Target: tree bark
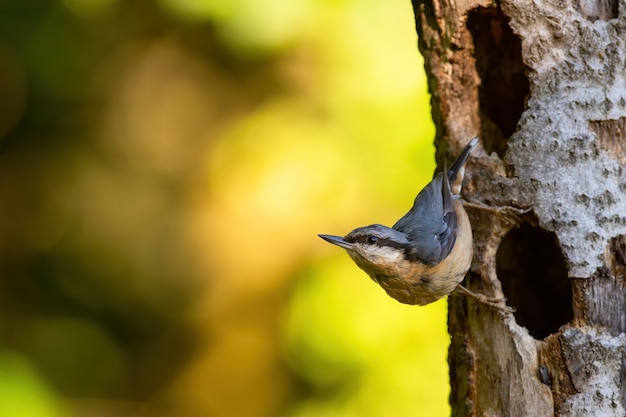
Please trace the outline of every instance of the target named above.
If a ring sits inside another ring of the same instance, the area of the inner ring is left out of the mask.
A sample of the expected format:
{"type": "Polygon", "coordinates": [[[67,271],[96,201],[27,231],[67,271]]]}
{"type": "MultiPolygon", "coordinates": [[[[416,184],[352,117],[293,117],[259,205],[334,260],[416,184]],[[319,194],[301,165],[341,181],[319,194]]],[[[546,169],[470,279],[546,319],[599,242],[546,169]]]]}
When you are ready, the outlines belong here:
{"type": "Polygon", "coordinates": [[[473,226],[475,257],[466,281],[470,289],[490,297],[504,297],[516,311],[509,315],[455,294],[449,300],[451,400],[453,416],[626,416],[626,166],[626,2],[622,0],[458,0],[413,0],[417,31],[432,94],[432,111],[437,130],[437,161],[451,160],[471,137],[480,136],[482,146],[468,162],[463,198],[501,207],[508,206],[529,211],[467,209],[473,226]]]}

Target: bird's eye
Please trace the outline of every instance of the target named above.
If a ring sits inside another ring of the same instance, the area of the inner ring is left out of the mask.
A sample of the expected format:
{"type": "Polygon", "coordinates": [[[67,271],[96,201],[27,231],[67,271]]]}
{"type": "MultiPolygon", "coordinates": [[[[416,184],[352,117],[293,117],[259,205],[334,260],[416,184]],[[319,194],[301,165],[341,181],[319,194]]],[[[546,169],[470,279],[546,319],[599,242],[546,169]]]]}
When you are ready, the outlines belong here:
{"type": "Polygon", "coordinates": [[[378,237],[371,235],[367,238],[368,243],[373,244],[374,244],[378,241],[378,237]]]}

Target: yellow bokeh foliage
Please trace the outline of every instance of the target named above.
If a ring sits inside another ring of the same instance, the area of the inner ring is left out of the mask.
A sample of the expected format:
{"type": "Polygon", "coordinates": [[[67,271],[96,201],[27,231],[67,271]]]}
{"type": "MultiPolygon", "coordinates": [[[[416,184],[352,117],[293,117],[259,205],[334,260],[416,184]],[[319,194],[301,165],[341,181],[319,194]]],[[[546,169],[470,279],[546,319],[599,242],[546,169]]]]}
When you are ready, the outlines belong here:
{"type": "Polygon", "coordinates": [[[422,61],[418,53],[411,2],[362,0],[148,0],[130,3],[118,0],[58,0],[47,2],[15,2],[0,19],[0,85],[7,92],[0,100],[0,222],[0,371],[0,416],[88,416],[259,417],[448,415],[446,301],[423,307],[402,305],[391,299],[351,262],[343,251],[320,240],[317,233],[345,234],[355,227],[372,223],[391,224],[409,209],[418,191],[430,180],[434,169],[433,128],[422,61]],[[11,399],[27,398],[28,407],[11,399]]]}

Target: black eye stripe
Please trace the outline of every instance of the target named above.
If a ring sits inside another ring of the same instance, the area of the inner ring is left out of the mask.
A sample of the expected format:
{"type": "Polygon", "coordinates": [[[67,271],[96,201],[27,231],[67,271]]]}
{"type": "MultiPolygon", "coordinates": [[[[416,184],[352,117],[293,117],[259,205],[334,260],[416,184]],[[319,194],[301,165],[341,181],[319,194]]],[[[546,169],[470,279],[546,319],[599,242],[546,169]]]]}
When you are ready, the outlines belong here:
{"type": "Polygon", "coordinates": [[[373,234],[361,234],[357,235],[349,235],[344,238],[346,242],[353,243],[357,243],[365,244],[370,246],[375,245],[379,247],[385,247],[394,248],[402,251],[405,259],[411,261],[422,261],[417,254],[414,247],[409,243],[401,243],[388,238],[384,238],[372,235],[373,234]],[[369,237],[375,237],[377,238],[376,242],[369,242],[369,237]]]}
{"type": "Polygon", "coordinates": [[[410,245],[405,243],[400,243],[388,238],[384,238],[373,235],[368,234],[364,235],[352,236],[344,239],[351,243],[363,243],[371,245],[375,245],[381,247],[390,247],[394,248],[403,249],[410,247],[410,245]]]}
{"type": "Polygon", "coordinates": [[[375,244],[379,246],[386,240],[370,234],[367,234],[363,235],[349,236],[343,239],[351,243],[360,243],[375,244]]]}

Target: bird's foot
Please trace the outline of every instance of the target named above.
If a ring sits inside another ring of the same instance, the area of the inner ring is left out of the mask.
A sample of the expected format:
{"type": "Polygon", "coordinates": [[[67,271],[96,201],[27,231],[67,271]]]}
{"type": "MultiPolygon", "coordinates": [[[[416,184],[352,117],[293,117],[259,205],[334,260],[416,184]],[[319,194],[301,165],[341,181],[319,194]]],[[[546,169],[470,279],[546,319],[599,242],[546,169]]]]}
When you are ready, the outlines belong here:
{"type": "Polygon", "coordinates": [[[466,207],[487,211],[497,216],[501,216],[515,221],[519,221],[521,216],[530,212],[533,208],[519,208],[511,206],[491,206],[477,200],[468,201],[464,199],[462,202],[465,208],[466,207]]]}
{"type": "Polygon", "coordinates": [[[470,297],[482,304],[492,308],[499,312],[501,314],[506,315],[514,313],[515,309],[511,307],[507,306],[504,298],[492,298],[488,297],[483,294],[478,294],[471,291],[462,285],[459,285],[455,288],[458,292],[470,297]]]}

